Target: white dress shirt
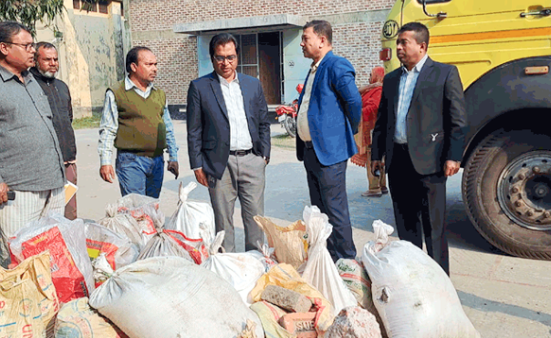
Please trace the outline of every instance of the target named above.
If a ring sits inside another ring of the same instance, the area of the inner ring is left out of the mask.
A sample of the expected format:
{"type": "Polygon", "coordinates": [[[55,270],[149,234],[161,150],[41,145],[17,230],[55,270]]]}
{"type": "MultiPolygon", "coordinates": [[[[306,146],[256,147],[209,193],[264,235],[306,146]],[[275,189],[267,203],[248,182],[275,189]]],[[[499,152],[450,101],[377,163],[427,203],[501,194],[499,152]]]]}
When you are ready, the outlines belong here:
{"type": "Polygon", "coordinates": [[[248,150],[253,148],[253,144],[248,125],[246,114],[244,108],[244,104],[243,97],[238,77],[236,72],[234,80],[229,82],[224,78],[217,74],[219,78],[230,125],[230,151],[243,150],[248,150]]]}
{"type": "Polygon", "coordinates": [[[429,55],[426,55],[409,71],[402,65],[402,74],[400,78],[398,107],[397,108],[396,125],[394,138],[394,142],[401,144],[407,144],[407,127],[406,120],[407,116],[418,77],[429,55]]]}
{"type": "Polygon", "coordinates": [[[323,59],[323,56],[316,64],[312,64],[309,76],[305,88],[304,87],[305,92],[302,99],[297,119],[297,130],[298,134],[302,141],[311,141],[312,139],[310,133],[308,121],[308,117],[309,103],[317,69],[323,59]]]}

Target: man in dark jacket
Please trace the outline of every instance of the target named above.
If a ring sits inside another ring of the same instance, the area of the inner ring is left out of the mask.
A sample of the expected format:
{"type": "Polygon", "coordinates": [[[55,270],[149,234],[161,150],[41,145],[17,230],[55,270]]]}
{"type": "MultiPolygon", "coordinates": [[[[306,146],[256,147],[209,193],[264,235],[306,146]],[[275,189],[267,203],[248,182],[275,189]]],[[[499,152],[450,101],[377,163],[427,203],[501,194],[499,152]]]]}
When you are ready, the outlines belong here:
{"type": "MultiPolygon", "coordinates": [[[[34,76],[46,95],[53,115],[53,125],[56,132],[63,157],[65,168],[65,172],[67,180],[76,185],[77,184],[76,161],[76,145],[74,131],[72,127],[73,113],[72,109],[70,92],[68,86],[62,81],[55,78],[59,69],[58,54],[56,47],[52,44],[47,42],[39,42],[36,47],[35,62],[35,66],[31,68],[31,72],[34,76]]],[[[65,217],[72,220],[77,218],[76,196],[73,196],[65,208],[65,217]]]]}

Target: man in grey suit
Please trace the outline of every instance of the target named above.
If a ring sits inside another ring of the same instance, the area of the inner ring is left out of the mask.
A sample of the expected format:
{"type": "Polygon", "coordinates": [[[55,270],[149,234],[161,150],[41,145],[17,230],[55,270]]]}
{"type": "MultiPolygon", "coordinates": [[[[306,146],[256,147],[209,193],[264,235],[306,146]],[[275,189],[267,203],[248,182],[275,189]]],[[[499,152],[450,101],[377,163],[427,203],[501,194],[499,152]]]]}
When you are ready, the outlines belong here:
{"type": "Polygon", "coordinates": [[[464,148],[464,129],[466,125],[465,103],[462,86],[457,67],[435,62],[428,57],[429,31],[425,25],[418,23],[408,23],[400,29],[397,41],[397,55],[403,66],[385,76],[381,101],[377,120],[373,134],[372,155],[372,173],[376,174],[377,170],[382,168],[381,160],[386,154],[386,167],[389,177],[389,185],[392,196],[397,230],[400,239],[409,241],[421,248],[423,243],[423,233],[428,253],[443,269],[449,276],[448,244],[445,233],[446,179],[458,172],[464,148]]]}
{"type": "MultiPolygon", "coordinates": [[[[27,69],[34,64],[35,44],[28,28],[16,22],[0,22],[0,173],[0,229],[6,237],[12,236],[29,222],[36,220],[53,210],[63,215],[65,203],[64,185],[65,179],[63,159],[58,140],[52,121],[52,114],[48,100],[37,81],[27,69]],[[15,192],[15,200],[8,200],[8,191],[15,192]]],[[[3,267],[10,263],[4,244],[0,249],[0,257],[3,267]]]]}
{"type": "Polygon", "coordinates": [[[222,33],[213,37],[210,42],[209,50],[214,69],[212,73],[192,81],[189,87],[187,101],[187,115],[188,149],[191,167],[194,171],[197,181],[208,188],[215,215],[216,231],[225,230],[224,248],[228,252],[235,251],[233,215],[236,198],[240,200],[245,231],[245,251],[256,249],[259,242],[263,244],[263,233],[254,220],[254,216],[264,214],[265,166],[269,163],[270,149],[270,125],[267,118],[267,106],[261,85],[258,79],[236,72],[238,63],[239,47],[235,37],[227,33],[222,33]]]}

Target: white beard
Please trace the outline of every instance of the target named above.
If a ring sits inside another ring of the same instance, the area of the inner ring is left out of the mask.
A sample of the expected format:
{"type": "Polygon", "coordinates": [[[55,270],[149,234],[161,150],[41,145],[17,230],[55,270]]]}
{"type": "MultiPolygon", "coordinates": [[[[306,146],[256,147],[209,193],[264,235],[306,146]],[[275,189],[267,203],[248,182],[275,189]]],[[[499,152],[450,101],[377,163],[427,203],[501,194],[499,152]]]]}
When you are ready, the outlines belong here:
{"type": "Polygon", "coordinates": [[[58,72],[54,73],[47,71],[43,71],[37,68],[42,75],[48,78],[55,78],[55,76],[57,73],[58,72]]]}

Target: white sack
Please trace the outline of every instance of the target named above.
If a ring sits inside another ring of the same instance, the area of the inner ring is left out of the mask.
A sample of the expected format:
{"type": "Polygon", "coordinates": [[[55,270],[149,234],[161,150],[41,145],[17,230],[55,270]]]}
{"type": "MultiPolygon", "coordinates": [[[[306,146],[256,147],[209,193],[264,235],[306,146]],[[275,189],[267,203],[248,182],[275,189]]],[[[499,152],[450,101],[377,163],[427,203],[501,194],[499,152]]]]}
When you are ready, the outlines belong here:
{"type": "Polygon", "coordinates": [[[476,338],[481,337],[464,312],[455,289],[447,275],[439,265],[423,251],[408,241],[388,241],[388,237],[393,231],[392,227],[378,220],[372,224],[377,238],[375,242],[371,241],[365,245],[362,260],[372,282],[372,290],[373,300],[390,338],[476,338]]]}
{"type": "Polygon", "coordinates": [[[217,253],[224,238],[224,230],[217,234],[215,241],[210,248],[210,257],[200,265],[213,272],[232,285],[239,294],[244,303],[249,306],[253,303],[252,299],[249,295],[250,291],[255,287],[258,280],[265,272],[265,267],[255,255],[247,252],[243,253],[217,253]]]}
{"type": "Polygon", "coordinates": [[[311,207],[306,206],[303,213],[303,216],[308,236],[308,259],[305,263],[304,270],[302,277],[303,279],[318,289],[334,306],[334,314],[338,315],[343,308],[357,306],[358,304],[354,296],[344,283],[340,276],[327,248],[327,241],[332,231],[332,227],[329,223],[327,215],[323,214],[316,205],[311,207]]]}
{"type": "Polygon", "coordinates": [[[155,257],[133,263],[114,272],[112,276],[91,295],[89,304],[109,319],[131,338],[172,337],[201,338],[209,337],[226,338],[234,338],[245,329],[248,319],[256,323],[255,337],[264,337],[263,329],[257,315],[245,306],[236,292],[229,284],[215,274],[180,257],[155,257]]]}
{"type": "Polygon", "coordinates": [[[115,270],[116,269],[125,266],[137,260],[139,253],[139,249],[126,235],[117,233],[103,226],[92,223],[85,223],[86,244],[88,250],[88,254],[91,260],[96,259],[101,253],[105,253],[106,258],[115,270]]]}
{"type": "Polygon", "coordinates": [[[98,221],[98,225],[99,224],[119,234],[125,235],[127,237],[141,250],[145,244],[142,239],[142,230],[140,226],[136,220],[129,214],[125,212],[118,212],[116,204],[108,204],[106,208],[106,216],[98,221]]]}
{"type": "Polygon", "coordinates": [[[194,182],[190,182],[185,188],[180,182],[179,191],[179,200],[177,209],[165,226],[166,229],[179,231],[189,238],[194,239],[202,238],[204,242],[209,244],[213,242],[215,235],[215,222],[213,209],[209,203],[190,200],[188,198],[189,193],[194,190],[198,185],[194,182]]]}

